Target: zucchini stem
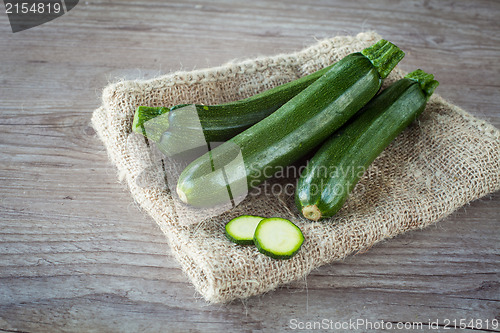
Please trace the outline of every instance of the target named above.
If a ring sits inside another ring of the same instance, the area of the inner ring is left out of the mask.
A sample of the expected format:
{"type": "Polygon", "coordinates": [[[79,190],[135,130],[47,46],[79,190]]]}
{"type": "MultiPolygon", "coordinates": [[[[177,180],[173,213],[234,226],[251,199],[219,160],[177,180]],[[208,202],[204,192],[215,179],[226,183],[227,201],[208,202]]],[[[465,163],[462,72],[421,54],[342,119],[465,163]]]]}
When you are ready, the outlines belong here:
{"type": "Polygon", "coordinates": [[[187,204],[189,202],[187,202],[188,200],[186,195],[182,189],[181,190],[178,183],[176,190],[177,194],[178,194],[179,198],[183,203],[187,204]]]}
{"type": "Polygon", "coordinates": [[[439,84],[439,82],[435,80],[434,79],[434,75],[432,74],[427,73],[420,69],[418,69],[410,73],[405,76],[407,78],[415,81],[419,83],[422,90],[428,99],[433,93],[439,84]]]}
{"type": "Polygon", "coordinates": [[[169,108],[161,107],[155,107],[139,106],[136,110],[133,121],[132,128],[133,131],[142,135],[158,143],[162,135],[169,126],[168,117],[156,118],[159,116],[169,112],[169,108]]]}
{"type": "Polygon", "coordinates": [[[302,213],[304,217],[310,220],[314,221],[318,221],[320,220],[322,216],[321,212],[317,206],[315,205],[308,205],[302,208],[302,213]]]}
{"type": "Polygon", "coordinates": [[[383,79],[387,77],[392,70],[401,60],[405,55],[403,51],[398,47],[392,43],[386,40],[382,39],[370,47],[365,49],[361,52],[364,56],[368,58],[377,69],[381,78],[383,79]]]}

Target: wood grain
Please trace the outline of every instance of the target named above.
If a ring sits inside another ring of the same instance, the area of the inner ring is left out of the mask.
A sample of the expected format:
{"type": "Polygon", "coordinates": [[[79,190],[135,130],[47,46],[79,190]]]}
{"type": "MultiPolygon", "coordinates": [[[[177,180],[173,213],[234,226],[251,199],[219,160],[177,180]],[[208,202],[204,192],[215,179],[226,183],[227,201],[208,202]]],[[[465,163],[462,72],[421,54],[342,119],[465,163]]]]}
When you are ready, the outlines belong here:
{"type": "MultiPolygon", "coordinates": [[[[500,319],[499,219],[500,194],[494,194],[470,204],[436,225],[392,239],[340,263],[324,266],[302,280],[265,295],[225,305],[207,305],[195,292],[172,255],[165,238],[153,221],[140,211],[117,176],[90,124],[91,112],[100,105],[100,91],[109,81],[150,77],[178,70],[220,65],[230,60],[295,51],[322,38],[374,29],[408,53],[400,66],[408,72],[418,67],[435,74],[441,83],[438,94],[500,128],[500,34],[500,3],[492,0],[464,1],[311,1],[186,1],[82,1],[67,14],[42,26],[12,34],[6,15],[0,15],[0,114],[0,332],[219,332],[225,330],[236,332],[292,330],[294,322],[330,320],[341,323],[360,319],[373,322],[424,322],[423,331],[446,331],[446,320],[475,319],[500,319]],[[439,329],[429,330],[428,321],[439,323],[439,329]]],[[[486,327],[462,331],[500,331],[486,327]]]]}

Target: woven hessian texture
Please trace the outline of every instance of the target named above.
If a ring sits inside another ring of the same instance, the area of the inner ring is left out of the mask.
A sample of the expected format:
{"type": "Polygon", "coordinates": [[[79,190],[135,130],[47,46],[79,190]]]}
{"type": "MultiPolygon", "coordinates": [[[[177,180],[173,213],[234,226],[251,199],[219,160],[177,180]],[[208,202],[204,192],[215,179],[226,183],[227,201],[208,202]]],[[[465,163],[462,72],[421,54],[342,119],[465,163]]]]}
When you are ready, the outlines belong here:
{"type": "MultiPolygon", "coordinates": [[[[315,268],[368,248],[380,241],[408,231],[425,227],[445,217],[465,204],[500,189],[500,133],[496,128],[434,95],[420,118],[400,135],[371,165],[340,212],[332,219],[317,223],[312,223],[302,219],[294,208],[292,196],[285,194],[251,196],[233,210],[217,217],[190,225],[180,224],[170,191],[165,186],[164,169],[143,137],[130,131],[134,112],[138,105],[167,106],[183,103],[217,104],[247,97],[280,84],[285,83],[331,64],[350,53],[359,51],[379,40],[380,36],[373,32],[365,32],[353,37],[337,37],[321,41],[297,53],[253,59],[209,69],[175,73],[148,80],[124,81],[108,85],[103,92],[103,105],[93,113],[92,122],[112,161],[117,167],[120,179],[126,182],[135,201],[156,221],[167,238],[173,252],[198,292],[209,302],[219,303],[260,294],[303,277],[315,268]],[[290,260],[275,260],[259,253],[254,246],[237,246],[224,237],[224,226],[231,218],[241,214],[253,214],[269,217],[276,216],[289,218],[303,230],[305,241],[299,253],[290,260]]],[[[397,69],[385,80],[384,87],[402,77],[404,73],[397,69]]],[[[279,183],[290,179],[274,179],[279,183]]]]}

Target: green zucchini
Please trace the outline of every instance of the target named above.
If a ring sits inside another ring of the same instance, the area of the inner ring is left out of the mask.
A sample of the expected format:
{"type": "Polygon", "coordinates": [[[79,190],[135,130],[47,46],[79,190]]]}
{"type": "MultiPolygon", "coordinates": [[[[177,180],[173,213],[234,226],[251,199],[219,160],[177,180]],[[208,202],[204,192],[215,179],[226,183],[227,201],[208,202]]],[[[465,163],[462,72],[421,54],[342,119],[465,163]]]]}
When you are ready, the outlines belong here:
{"type": "MultiPolygon", "coordinates": [[[[132,126],[132,130],[147,137],[156,142],[160,140],[164,132],[174,130],[200,131],[200,125],[207,142],[220,142],[225,141],[253,125],[275,111],[298,93],[304,89],[328,71],[331,66],[322,69],[298,79],[262,92],[245,99],[218,105],[204,105],[194,104],[197,114],[196,121],[192,122],[193,116],[184,112],[183,108],[191,104],[182,104],[169,107],[155,107],[139,106],[136,110],[132,126]],[[155,118],[168,113],[168,117],[161,117],[160,125],[152,128],[145,128],[145,124],[155,118]]],[[[174,136],[168,135],[163,139],[165,147],[169,145],[177,145],[182,141],[190,140],[190,136],[186,134],[179,140],[174,136]]]]}
{"type": "Polygon", "coordinates": [[[411,123],[417,118],[424,109],[428,99],[439,84],[432,75],[426,73],[421,70],[416,70],[383,91],[361,110],[361,115],[355,119],[324,143],[318,151],[309,162],[300,177],[297,185],[295,199],[297,207],[304,217],[313,221],[332,216],[340,209],[364,172],[380,153],[411,123]]]}
{"type": "Polygon", "coordinates": [[[258,251],[274,259],[288,259],[294,256],[300,249],[304,241],[304,237],[300,228],[287,219],[279,218],[267,218],[260,221],[255,230],[254,238],[253,239],[258,251]]]}
{"type": "Polygon", "coordinates": [[[247,194],[248,189],[256,186],[281,168],[290,164],[307,154],[341,126],[370,100],[380,89],[382,81],[403,57],[404,53],[396,46],[384,40],[382,40],[359,53],[350,54],[336,63],[322,76],[272,114],[248,129],[190,163],[180,175],[177,185],[177,194],[183,202],[196,207],[208,207],[228,202],[228,196],[233,204],[247,194]]]}
{"type": "Polygon", "coordinates": [[[243,215],[233,219],[225,225],[225,234],[228,239],[233,242],[237,244],[244,245],[249,245],[254,244],[254,238],[255,230],[260,221],[264,219],[263,217],[247,215],[243,215]]]}

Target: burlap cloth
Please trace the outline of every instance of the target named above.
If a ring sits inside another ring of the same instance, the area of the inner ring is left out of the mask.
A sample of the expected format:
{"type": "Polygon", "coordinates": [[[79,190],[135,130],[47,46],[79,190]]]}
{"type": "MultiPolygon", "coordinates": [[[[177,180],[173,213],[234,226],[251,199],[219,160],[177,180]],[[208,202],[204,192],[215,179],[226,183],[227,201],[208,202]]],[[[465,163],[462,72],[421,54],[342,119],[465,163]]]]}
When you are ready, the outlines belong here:
{"type": "MultiPolygon", "coordinates": [[[[353,37],[347,36],[323,40],[299,52],[230,63],[216,68],[174,73],[148,80],[124,81],[111,84],[104,89],[101,107],[94,112],[92,119],[93,126],[106,147],[110,158],[118,169],[120,179],[126,182],[135,201],[156,221],[167,238],[173,252],[198,292],[208,301],[218,303],[259,294],[304,277],[313,269],[369,247],[378,242],[408,231],[425,227],[445,217],[464,204],[498,190],[500,186],[500,133],[495,127],[474,117],[435,94],[421,117],[398,137],[369,168],[341,211],[331,220],[313,223],[301,219],[293,205],[292,196],[282,193],[253,196],[228,213],[190,225],[180,224],[170,191],[165,187],[164,167],[159,159],[154,157],[153,148],[142,136],[131,132],[131,125],[135,108],[140,105],[166,106],[184,103],[216,104],[241,99],[315,71],[336,61],[350,53],[362,50],[381,38],[375,32],[366,32],[353,37]],[[299,253],[290,260],[274,260],[258,252],[254,246],[243,247],[233,244],[224,237],[224,225],[231,218],[242,214],[250,214],[290,218],[303,230],[305,241],[299,253]]],[[[385,86],[405,75],[396,68],[386,80],[385,86]]]]}

